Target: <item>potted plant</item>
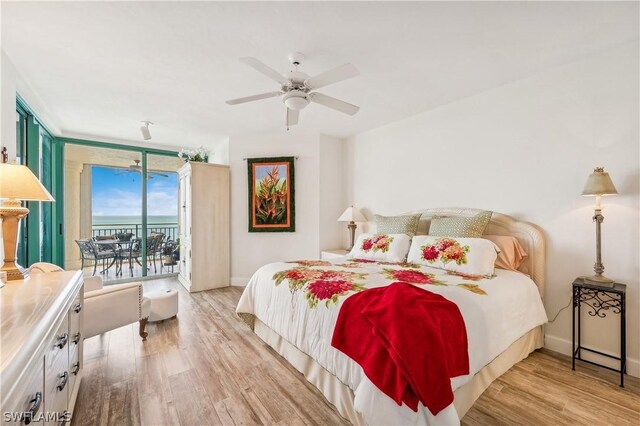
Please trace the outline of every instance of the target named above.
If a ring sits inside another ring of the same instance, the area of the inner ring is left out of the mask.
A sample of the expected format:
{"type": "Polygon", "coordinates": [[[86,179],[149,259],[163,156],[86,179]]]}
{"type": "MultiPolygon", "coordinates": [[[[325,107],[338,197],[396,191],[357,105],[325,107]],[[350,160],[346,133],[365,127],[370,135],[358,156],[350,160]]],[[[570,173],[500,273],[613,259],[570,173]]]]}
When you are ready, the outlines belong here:
{"type": "Polygon", "coordinates": [[[183,161],[188,162],[208,162],[210,151],[203,147],[201,147],[196,150],[183,149],[178,153],[178,157],[182,159],[183,161]]]}
{"type": "Polygon", "coordinates": [[[176,242],[170,241],[166,242],[163,246],[161,250],[162,258],[162,263],[166,266],[175,265],[177,262],[174,256],[175,251],[177,246],[176,242]]]}

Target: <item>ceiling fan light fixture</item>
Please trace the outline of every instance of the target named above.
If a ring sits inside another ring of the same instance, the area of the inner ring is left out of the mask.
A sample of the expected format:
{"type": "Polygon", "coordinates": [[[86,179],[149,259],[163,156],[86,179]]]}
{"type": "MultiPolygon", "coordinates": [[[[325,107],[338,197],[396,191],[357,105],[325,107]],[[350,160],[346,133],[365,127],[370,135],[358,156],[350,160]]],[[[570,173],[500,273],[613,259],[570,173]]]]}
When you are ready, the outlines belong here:
{"type": "Polygon", "coordinates": [[[285,105],[290,109],[297,111],[304,109],[309,103],[309,101],[304,93],[300,91],[295,90],[290,92],[285,95],[284,100],[285,105]]]}
{"type": "Polygon", "coordinates": [[[140,130],[142,134],[144,140],[150,140],[152,137],[150,133],[149,125],[154,123],[148,121],[142,121],[143,125],[143,126],[140,127],[140,130]]]}

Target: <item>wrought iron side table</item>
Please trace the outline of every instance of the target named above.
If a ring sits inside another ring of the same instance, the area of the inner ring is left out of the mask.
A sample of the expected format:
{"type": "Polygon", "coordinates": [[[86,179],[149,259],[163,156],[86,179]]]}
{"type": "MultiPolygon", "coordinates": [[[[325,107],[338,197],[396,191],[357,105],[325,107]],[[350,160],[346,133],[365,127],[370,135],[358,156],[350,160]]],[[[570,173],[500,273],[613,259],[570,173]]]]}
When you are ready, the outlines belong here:
{"type": "Polygon", "coordinates": [[[584,281],[583,277],[579,277],[574,280],[573,285],[572,348],[572,370],[575,370],[576,359],[620,373],[620,386],[624,388],[624,375],[626,371],[626,284],[615,283],[614,287],[607,287],[590,283],[584,281]],[[620,326],[620,357],[616,357],[581,345],[581,307],[583,303],[590,308],[587,312],[590,316],[604,318],[610,309],[612,313],[620,314],[621,321],[620,326]],[[616,369],[584,359],[580,356],[583,350],[620,361],[620,370],[616,369]],[[577,312],[577,325],[576,322],[576,310],[577,312]]]}

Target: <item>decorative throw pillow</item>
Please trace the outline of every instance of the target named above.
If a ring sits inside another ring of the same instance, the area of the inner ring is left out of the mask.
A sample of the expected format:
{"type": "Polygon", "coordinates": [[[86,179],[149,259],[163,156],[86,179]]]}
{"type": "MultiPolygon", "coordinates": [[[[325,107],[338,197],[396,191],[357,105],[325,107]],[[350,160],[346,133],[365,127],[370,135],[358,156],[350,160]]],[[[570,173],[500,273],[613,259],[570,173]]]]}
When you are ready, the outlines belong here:
{"type": "Polygon", "coordinates": [[[498,249],[494,243],[486,239],[480,238],[458,238],[423,236],[417,236],[413,239],[406,262],[429,266],[470,275],[484,276],[488,277],[494,275],[494,267],[497,256],[498,249]]]}
{"type": "Polygon", "coordinates": [[[482,237],[494,242],[500,251],[495,262],[495,266],[498,268],[515,271],[519,269],[524,260],[528,255],[516,237],[499,235],[486,235],[482,237]]]}
{"type": "Polygon", "coordinates": [[[458,216],[452,217],[447,217],[433,216],[429,230],[429,236],[458,237],[478,238],[482,236],[491,218],[492,211],[483,211],[471,217],[462,217],[458,216]]]}
{"type": "Polygon", "coordinates": [[[412,236],[416,234],[421,214],[398,216],[384,216],[375,214],[375,218],[377,227],[376,229],[379,234],[399,234],[404,233],[410,236],[412,236]]]}
{"type": "Polygon", "coordinates": [[[358,236],[353,248],[347,256],[350,258],[358,258],[392,262],[405,262],[412,238],[405,234],[379,234],[363,233],[358,236]]]}

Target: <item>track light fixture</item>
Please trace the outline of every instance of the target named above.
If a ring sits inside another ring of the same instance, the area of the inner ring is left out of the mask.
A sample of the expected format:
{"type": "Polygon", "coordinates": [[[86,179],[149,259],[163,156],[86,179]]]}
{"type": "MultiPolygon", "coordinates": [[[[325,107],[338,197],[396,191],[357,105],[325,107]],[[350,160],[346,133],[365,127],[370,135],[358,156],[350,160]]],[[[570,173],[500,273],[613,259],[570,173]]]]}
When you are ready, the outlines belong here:
{"type": "Polygon", "coordinates": [[[142,121],[143,125],[143,126],[140,127],[140,130],[142,134],[144,140],[149,140],[152,138],[150,133],[149,126],[151,124],[153,124],[153,122],[147,121],[142,121]]]}

